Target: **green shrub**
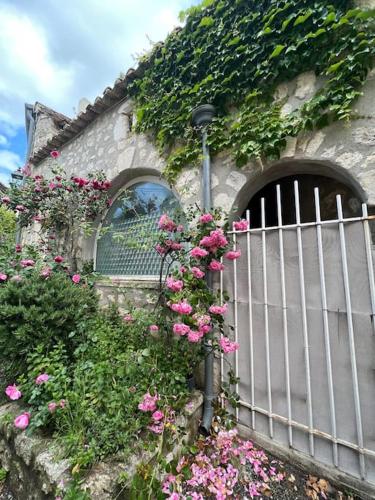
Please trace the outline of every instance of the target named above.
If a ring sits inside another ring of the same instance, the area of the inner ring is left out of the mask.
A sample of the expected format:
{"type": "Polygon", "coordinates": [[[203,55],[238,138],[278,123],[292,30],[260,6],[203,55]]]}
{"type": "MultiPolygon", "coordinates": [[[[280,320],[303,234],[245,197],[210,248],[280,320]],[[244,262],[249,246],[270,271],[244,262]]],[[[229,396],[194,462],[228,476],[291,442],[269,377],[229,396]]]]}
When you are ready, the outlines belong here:
{"type": "Polygon", "coordinates": [[[13,366],[13,374],[19,374],[28,354],[34,350],[38,345],[43,346],[46,353],[60,342],[64,346],[68,359],[72,359],[74,351],[86,338],[86,323],[90,317],[96,314],[98,303],[96,292],[92,289],[76,285],[62,272],[54,273],[47,279],[41,277],[37,271],[30,270],[28,278],[23,278],[20,282],[10,280],[0,286],[0,362],[6,362],[11,359],[13,366]]]}

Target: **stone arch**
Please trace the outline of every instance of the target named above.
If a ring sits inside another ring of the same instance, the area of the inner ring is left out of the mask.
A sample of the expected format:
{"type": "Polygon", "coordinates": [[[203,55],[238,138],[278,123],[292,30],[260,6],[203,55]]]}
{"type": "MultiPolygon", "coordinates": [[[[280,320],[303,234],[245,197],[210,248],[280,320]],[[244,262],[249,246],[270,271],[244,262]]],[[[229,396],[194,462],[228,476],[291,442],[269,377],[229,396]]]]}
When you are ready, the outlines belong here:
{"type": "Polygon", "coordinates": [[[276,162],[267,166],[264,170],[249,177],[247,181],[237,193],[231,212],[232,221],[242,215],[251,199],[266,186],[271,183],[280,179],[290,176],[307,174],[327,177],[336,180],[349,188],[362,203],[366,202],[368,198],[367,194],[359,182],[345,169],[333,162],[301,159],[284,159],[276,162]]]}

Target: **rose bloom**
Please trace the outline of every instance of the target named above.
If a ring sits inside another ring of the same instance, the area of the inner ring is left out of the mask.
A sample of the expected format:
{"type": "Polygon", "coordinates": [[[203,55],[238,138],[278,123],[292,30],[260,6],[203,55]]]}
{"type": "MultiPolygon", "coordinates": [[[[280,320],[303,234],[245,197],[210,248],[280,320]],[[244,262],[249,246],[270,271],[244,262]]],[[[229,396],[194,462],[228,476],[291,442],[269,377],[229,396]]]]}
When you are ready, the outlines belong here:
{"type": "Polygon", "coordinates": [[[205,276],[205,272],[203,272],[200,268],[196,267],[192,267],[191,271],[195,278],[200,279],[204,277],[205,276]]]}
{"type": "Polygon", "coordinates": [[[152,414],[152,419],[157,422],[158,421],[162,420],[164,417],[164,413],[162,411],[158,410],[156,411],[152,414]]]}
{"type": "Polygon", "coordinates": [[[27,428],[29,424],[30,418],[30,413],[28,412],[26,412],[18,416],[14,419],[14,423],[15,427],[16,427],[23,430],[27,428]]]}
{"type": "Polygon", "coordinates": [[[25,211],[25,207],[22,205],[17,205],[16,208],[16,210],[20,212],[24,212],[25,211]]]}
{"type": "Polygon", "coordinates": [[[209,270],[214,271],[220,271],[224,270],[225,266],[223,264],[216,260],[212,260],[209,265],[208,268],[209,270]]]}
{"type": "Polygon", "coordinates": [[[0,273],[0,281],[6,281],[7,279],[7,275],[3,273],[0,273]]]}
{"type": "Polygon", "coordinates": [[[8,196],[4,196],[2,199],[2,203],[7,204],[9,204],[11,200],[8,196]]]}
{"type": "Polygon", "coordinates": [[[206,224],[204,223],[209,223],[213,221],[214,219],[214,218],[211,213],[207,213],[200,216],[199,220],[200,222],[206,224]]]}
{"type": "Polygon", "coordinates": [[[22,396],[22,394],[15,384],[11,385],[9,385],[5,390],[5,394],[12,400],[17,400],[21,398],[22,396]]]}
{"type": "Polygon", "coordinates": [[[179,280],[175,280],[172,278],[167,278],[166,283],[167,287],[171,290],[175,292],[177,292],[181,291],[184,285],[183,281],[179,280]]]}
{"type": "Polygon", "coordinates": [[[164,424],[162,423],[158,423],[148,426],[148,428],[149,430],[156,434],[162,434],[162,433],[164,429],[164,424]]]}
{"type": "Polygon", "coordinates": [[[180,314],[187,315],[191,314],[192,310],[193,310],[192,306],[185,301],[182,302],[173,304],[170,305],[170,307],[173,311],[178,313],[180,314]]]}
{"type": "Polygon", "coordinates": [[[35,265],[35,261],[31,259],[22,259],[20,262],[21,266],[24,268],[29,267],[33,267],[35,265]]]}
{"type": "Polygon", "coordinates": [[[195,343],[199,342],[203,335],[203,333],[196,331],[192,331],[192,330],[188,333],[187,337],[189,341],[190,342],[195,343]]]}
{"type": "Polygon", "coordinates": [[[61,256],[59,255],[55,257],[54,260],[57,263],[62,263],[64,260],[65,259],[61,256]]]}
{"type": "Polygon", "coordinates": [[[48,267],[44,268],[43,268],[40,274],[40,276],[47,279],[49,276],[50,278],[51,272],[52,274],[52,269],[48,267]]]}
{"type": "Polygon", "coordinates": [[[239,344],[235,342],[230,341],[230,339],[226,337],[221,337],[220,342],[220,346],[225,354],[229,353],[234,352],[239,349],[239,344]]]}
{"type": "Polygon", "coordinates": [[[48,409],[50,412],[51,413],[55,412],[56,409],[58,405],[56,404],[58,403],[52,402],[48,404],[48,409]]]}
{"type": "Polygon", "coordinates": [[[156,325],[150,325],[149,330],[154,333],[154,332],[158,332],[159,331],[159,327],[156,325]]]}
{"type": "Polygon", "coordinates": [[[229,260],[235,260],[241,256],[241,250],[236,251],[232,250],[234,251],[229,251],[223,256],[229,260]]]}
{"type": "Polygon", "coordinates": [[[167,249],[161,245],[159,244],[158,243],[155,247],[155,251],[156,250],[158,254],[162,256],[163,255],[167,252],[167,249]]]}
{"type": "Polygon", "coordinates": [[[20,244],[16,244],[15,248],[15,252],[18,253],[22,252],[22,246],[20,244]]]}
{"type": "Polygon", "coordinates": [[[133,318],[131,314],[127,314],[123,316],[123,320],[128,322],[132,322],[133,320],[133,318]]]}
{"type": "Polygon", "coordinates": [[[148,391],[143,397],[143,398],[140,404],[139,402],[138,408],[142,411],[149,411],[154,412],[156,409],[156,403],[159,399],[159,395],[152,396],[148,391]]]}
{"type": "Polygon", "coordinates": [[[176,230],[177,226],[167,214],[163,214],[160,218],[158,222],[158,227],[160,230],[164,230],[169,232],[173,232],[176,230]]]}
{"type": "Polygon", "coordinates": [[[46,373],[45,373],[38,375],[39,376],[35,379],[35,383],[38,385],[40,385],[49,380],[49,375],[46,373]]]}
{"type": "Polygon", "coordinates": [[[233,223],[233,226],[236,231],[244,231],[248,229],[248,221],[244,219],[239,220],[241,221],[237,221],[233,223]]]}
{"type": "Polygon", "coordinates": [[[208,253],[206,250],[199,247],[195,247],[190,251],[190,255],[195,258],[200,258],[205,257],[209,254],[208,253]]]}
{"type": "Polygon", "coordinates": [[[53,150],[50,152],[50,156],[55,159],[57,159],[60,155],[60,154],[57,150],[53,150]]]}
{"type": "Polygon", "coordinates": [[[188,334],[190,331],[190,327],[187,325],[183,323],[175,323],[173,326],[173,331],[176,335],[180,335],[182,336],[188,334]]]}
{"type": "Polygon", "coordinates": [[[220,315],[222,315],[226,313],[229,305],[225,304],[223,306],[219,306],[211,305],[209,308],[209,312],[213,314],[220,315]]]}
{"type": "Polygon", "coordinates": [[[76,284],[78,284],[80,282],[81,278],[82,277],[78,274],[76,274],[72,276],[72,281],[76,284]]]}

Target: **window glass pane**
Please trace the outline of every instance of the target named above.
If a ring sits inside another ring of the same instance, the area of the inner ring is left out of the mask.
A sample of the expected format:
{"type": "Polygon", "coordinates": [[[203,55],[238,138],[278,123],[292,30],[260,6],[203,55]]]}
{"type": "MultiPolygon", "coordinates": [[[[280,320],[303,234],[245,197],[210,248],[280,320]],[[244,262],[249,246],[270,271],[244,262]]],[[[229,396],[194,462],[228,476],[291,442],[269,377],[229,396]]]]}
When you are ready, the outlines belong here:
{"type": "Polygon", "coordinates": [[[179,208],[178,201],[169,189],[161,185],[149,182],[142,182],[132,186],[117,198],[110,209],[103,224],[103,228],[107,228],[107,232],[98,240],[97,249],[96,269],[99,273],[107,275],[158,275],[160,270],[160,257],[154,249],[152,241],[158,233],[157,223],[161,214],[166,213],[173,216],[179,208]]]}

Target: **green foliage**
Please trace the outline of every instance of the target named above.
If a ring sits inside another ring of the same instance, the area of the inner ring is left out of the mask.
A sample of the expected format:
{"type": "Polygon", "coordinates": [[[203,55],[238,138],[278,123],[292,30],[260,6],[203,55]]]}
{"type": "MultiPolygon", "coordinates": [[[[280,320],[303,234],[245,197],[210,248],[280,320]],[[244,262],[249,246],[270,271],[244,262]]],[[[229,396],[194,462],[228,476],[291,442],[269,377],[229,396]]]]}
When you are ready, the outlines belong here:
{"type": "Polygon", "coordinates": [[[65,396],[69,402],[69,411],[60,413],[59,424],[60,432],[68,454],[78,470],[84,469],[94,461],[114,453],[134,450],[135,445],[144,446],[141,442],[142,434],[149,421],[149,415],[138,410],[138,405],[145,393],[149,390],[158,392],[162,398],[160,408],[171,405],[175,408],[184,401],[184,397],[188,392],[186,380],[189,370],[182,362],[179,342],[166,344],[165,339],[150,336],[149,327],[153,322],[153,314],[140,310],[133,313],[134,321],[124,322],[114,310],[95,318],[89,325],[89,339],[76,350],[77,362],[72,372],[73,382],[70,389],[65,396]]]}
{"type": "Polygon", "coordinates": [[[0,205],[0,269],[2,268],[1,265],[4,260],[8,259],[11,254],[14,250],[16,230],[16,218],[15,214],[4,206],[0,205]]]}
{"type": "Polygon", "coordinates": [[[8,473],[7,472],[4,468],[0,467],[0,483],[2,483],[6,478],[8,473]]]}
{"type": "Polygon", "coordinates": [[[75,285],[64,272],[53,273],[48,279],[42,278],[36,270],[28,269],[28,278],[19,281],[10,280],[0,286],[0,357],[1,363],[11,360],[17,373],[18,373],[26,359],[27,355],[39,345],[44,346],[45,352],[60,342],[65,346],[67,356],[71,358],[75,349],[86,338],[86,331],[85,320],[95,313],[98,303],[97,295],[92,289],[75,285]]]}
{"type": "Polygon", "coordinates": [[[206,0],[198,6],[192,7],[180,17],[187,20],[185,26],[169,35],[164,44],[157,44],[150,55],[141,62],[144,74],[133,82],[131,90],[137,105],[137,130],[141,132],[152,131],[161,150],[170,155],[165,174],[172,181],[184,165],[197,161],[200,154],[199,137],[190,129],[191,112],[197,105],[208,102],[218,108],[218,118],[209,133],[209,139],[214,153],[224,150],[233,150],[239,167],[253,158],[277,158],[284,147],[288,136],[295,136],[303,131],[323,127],[336,120],[348,120],[352,113],[351,106],[361,92],[361,87],[373,65],[375,50],[374,12],[354,9],[351,0],[333,0],[328,3],[322,0],[206,0]],[[275,101],[274,94],[276,86],[306,71],[312,71],[324,78],[322,88],[298,110],[283,118],[280,113],[282,103],[275,101]]]}

